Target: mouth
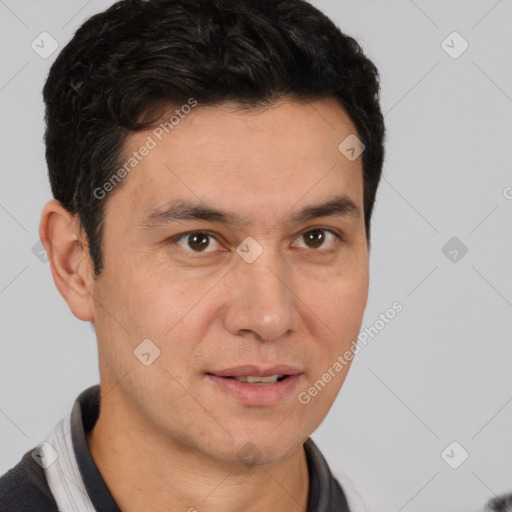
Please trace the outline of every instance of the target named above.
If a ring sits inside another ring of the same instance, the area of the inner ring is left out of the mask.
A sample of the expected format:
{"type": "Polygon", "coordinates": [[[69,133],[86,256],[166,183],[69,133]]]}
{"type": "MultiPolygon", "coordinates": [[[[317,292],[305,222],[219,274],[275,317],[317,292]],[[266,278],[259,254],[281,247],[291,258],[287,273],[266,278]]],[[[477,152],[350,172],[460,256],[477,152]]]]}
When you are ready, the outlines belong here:
{"type": "Polygon", "coordinates": [[[229,376],[224,378],[236,379],[239,382],[245,382],[250,384],[259,385],[264,385],[276,383],[281,381],[290,376],[286,375],[273,375],[265,377],[252,376],[248,375],[249,376],[237,377],[229,376]]]}
{"type": "Polygon", "coordinates": [[[259,406],[277,405],[293,392],[303,375],[303,371],[297,367],[286,365],[281,365],[268,368],[258,367],[251,365],[206,372],[206,377],[220,391],[244,405],[259,406]]]}

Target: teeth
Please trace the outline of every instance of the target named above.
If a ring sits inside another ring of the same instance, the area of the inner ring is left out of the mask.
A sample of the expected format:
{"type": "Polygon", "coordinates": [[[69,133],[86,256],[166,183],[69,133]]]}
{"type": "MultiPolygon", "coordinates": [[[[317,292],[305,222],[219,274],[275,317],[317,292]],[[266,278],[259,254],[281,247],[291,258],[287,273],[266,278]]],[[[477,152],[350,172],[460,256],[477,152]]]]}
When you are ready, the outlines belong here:
{"type": "Polygon", "coordinates": [[[240,382],[245,382],[253,384],[263,383],[261,384],[270,383],[274,383],[278,382],[278,379],[285,377],[282,375],[273,375],[271,376],[263,377],[253,376],[235,377],[236,380],[240,382]]]}

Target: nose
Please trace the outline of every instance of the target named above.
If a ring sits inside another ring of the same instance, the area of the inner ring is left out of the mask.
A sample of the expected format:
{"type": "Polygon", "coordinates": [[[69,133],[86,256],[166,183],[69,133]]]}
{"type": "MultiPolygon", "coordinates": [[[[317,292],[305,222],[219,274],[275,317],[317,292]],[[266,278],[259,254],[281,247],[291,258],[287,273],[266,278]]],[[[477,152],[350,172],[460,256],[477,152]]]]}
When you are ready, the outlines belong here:
{"type": "Polygon", "coordinates": [[[296,328],[298,315],[296,305],[297,298],[290,283],[290,273],[279,255],[267,249],[256,261],[249,263],[241,259],[236,264],[231,276],[230,288],[224,320],[226,327],[232,334],[247,337],[251,336],[260,341],[272,341],[277,340],[296,328]]]}

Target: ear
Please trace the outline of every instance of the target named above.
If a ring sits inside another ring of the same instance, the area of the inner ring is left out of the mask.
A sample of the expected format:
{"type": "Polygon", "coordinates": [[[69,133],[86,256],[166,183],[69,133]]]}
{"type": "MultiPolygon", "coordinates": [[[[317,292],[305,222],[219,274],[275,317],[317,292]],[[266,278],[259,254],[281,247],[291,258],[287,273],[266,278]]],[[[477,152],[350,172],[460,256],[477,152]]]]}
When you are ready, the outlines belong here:
{"type": "Polygon", "coordinates": [[[59,201],[53,199],[46,204],[43,209],[39,229],[39,236],[45,248],[55,284],[61,294],[76,317],[85,321],[94,321],[93,308],[93,267],[86,241],[85,233],[80,228],[78,218],[66,210],[59,201]]]}

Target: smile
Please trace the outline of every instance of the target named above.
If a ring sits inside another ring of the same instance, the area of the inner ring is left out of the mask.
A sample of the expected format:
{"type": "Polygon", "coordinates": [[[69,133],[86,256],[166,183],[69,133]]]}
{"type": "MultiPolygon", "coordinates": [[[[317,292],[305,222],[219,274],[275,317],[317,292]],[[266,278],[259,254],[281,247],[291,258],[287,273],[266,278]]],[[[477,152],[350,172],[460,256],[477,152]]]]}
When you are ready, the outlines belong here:
{"type": "Polygon", "coordinates": [[[264,369],[253,366],[244,366],[211,372],[206,373],[206,377],[213,385],[215,389],[244,405],[253,406],[270,406],[279,404],[292,394],[303,375],[302,370],[292,366],[282,365],[274,368],[264,369]]]}

